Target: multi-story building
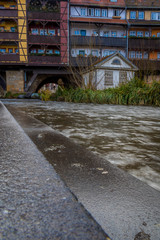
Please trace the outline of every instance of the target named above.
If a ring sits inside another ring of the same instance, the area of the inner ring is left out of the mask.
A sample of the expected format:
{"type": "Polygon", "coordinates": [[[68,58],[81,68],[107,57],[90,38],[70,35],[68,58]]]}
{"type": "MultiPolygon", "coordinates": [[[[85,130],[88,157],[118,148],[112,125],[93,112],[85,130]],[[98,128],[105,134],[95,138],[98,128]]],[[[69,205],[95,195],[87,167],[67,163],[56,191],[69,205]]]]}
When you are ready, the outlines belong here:
{"type": "Polygon", "coordinates": [[[48,65],[56,65],[63,64],[67,63],[68,59],[68,42],[67,44],[68,38],[68,10],[67,1],[59,0],[45,1],[37,0],[39,1],[29,0],[26,3],[26,0],[11,0],[7,1],[1,1],[0,4],[0,54],[0,63],[7,64],[24,64],[33,65],[37,64],[48,65]]]}
{"type": "MultiPolygon", "coordinates": [[[[102,58],[118,51],[124,56],[129,58],[142,70],[160,70],[160,0],[71,0],[0,0],[0,82],[2,86],[6,81],[8,86],[12,86],[12,80],[7,82],[7,76],[6,71],[15,69],[23,71],[24,85],[26,92],[35,80],[42,82],[45,78],[45,74],[54,73],[57,79],[61,77],[62,69],[69,65],[69,55],[70,57],[70,65],[77,65],[78,61],[81,65],[91,63],[90,59],[102,58]],[[43,74],[40,78],[42,80],[36,80],[43,68],[43,74]]],[[[14,74],[9,74],[10,78],[14,74]]]]}
{"type": "Polygon", "coordinates": [[[104,57],[110,55],[116,51],[120,51],[126,57],[127,37],[127,24],[125,10],[125,4],[124,0],[103,0],[99,1],[93,0],[70,0],[70,55],[74,58],[78,56],[91,57],[89,56],[98,57],[104,57]]]}
{"type": "Polygon", "coordinates": [[[159,69],[157,60],[160,60],[160,1],[156,0],[152,1],[148,0],[143,1],[139,0],[126,0],[127,13],[128,29],[128,50],[129,52],[128,57],[141,67],[147,70],[147,68],[151,70],[151,68],[154,70],[159,69]]]}

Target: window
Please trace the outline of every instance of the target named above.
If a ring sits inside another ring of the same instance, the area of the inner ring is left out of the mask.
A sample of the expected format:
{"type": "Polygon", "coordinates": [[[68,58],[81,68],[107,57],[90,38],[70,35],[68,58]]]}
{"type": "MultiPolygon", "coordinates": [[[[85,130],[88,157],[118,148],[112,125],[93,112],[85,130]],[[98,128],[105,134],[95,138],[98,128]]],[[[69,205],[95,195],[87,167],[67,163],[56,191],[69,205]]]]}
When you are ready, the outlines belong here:
{"type": "Polygon", "coordinates": [[[152,12],[151,15],[151,20],[160,20],[160,12],[152,12]]]}
{"type": "Polygon", "coordinates": [[[145,37],[149,37],[149,31],[146,31],[145,33],[145,37]]]}
{"type": "Polygon", "coordinates": [[[38,53],[40,54],[44,54],[45,50],[44,52],[44,49],[38,49],[38,53]]]}
{"type": "Polygon", "coordinates": [[[130,19],[136,19],[136,11],[130,11],[130,19]]]}
{"type": "Polygon", "coordinates": [[[109,55],[111,55],[115,53],[117,51],[112,50],[110,52],[109,50],[109,55]]]}
{"type": "Polygon", "coordinates": [[[92,50],[91,53],[95,58],[95,56],[98,57],[98,50],[92,50]]]}
{"type": "Polygon", "coordinates": [[[16,6],[14,5],[10,5],[10,8],[16,8],[16,6]]]}
{"type": "Polygon", "coordinates": [[[93,31],[93,36],[98,36],[98,34],[99,36],[98,31],[94,30],[96,31],[93,31]]]}
{"type": "Polygon", "coordinates": [[[108,50],[104,50],[103,53],[103,55],[104,57],[109,56],[109,51],[108,50]]]}
{"type": "Polygon", "coordinates": [[[57,30],[57,35],[60,36],[60,29],[57,30]]]}
{"type": "Polygon", "coordinates": [[[59,50],[55,50],[55,54],[60,55],[60,51],[59,50]]]}
{"type": "Polygon", "coordinates": [[[107,15],[107,9],[102,9],[102,17],[107,17],[108,13],[107,15]]]}
{"type": "Polygon", "coordinates": [[[141,59],[142,59],[142,52],[137,51],[136,54],[136,58],[141,59]]]}
{"type": "Polygon", "coordinates": [[[80,35],[80,30],[75,30],[74,33],[76,35],[80,35]]]}
{"type": "Polygon", "coordinates": [[[135,57],[135,51],[130,51],[129,54],[129,58],[130,58],[134,59],[135,57]]]}
{"type": "Polygon", "coordinates": [[[82,36],[86,36],[86,30],[80,30],[81,37],[82,36]]]}
{"type": "Polygon", "coordinates": [[[8,53],[13,53],[13,48],[9,48],[8,51],[8,53]]]}
{"type": "Polygon", "coordinates": [[[110,2],[117,2],[117,0],[110,0],[110,2]]]}
{"type": "Polygon", "coordinates": [[[89,8],[88,11],[88,15],[90,16],[94,16],[94,8],[89,8]]]}
{"type": "Polygon", "coordinates": [[[100,9],[95,9],[95,15],[96,17],[100,17],[100,9]]]}
{"type": "Polygon", "coordinates": [[[18,48],[16,48],[15,51],[16,54],[20,53],[19,52],[18,48]]]}
{"type": "Polygon", "coordinates": [[[143,37],[143,32],[141,31],[137,31],[137,37],[143,37]]]}
{"type": "Polygon", "coordinates": [[[157,37],[160,37],[160,32],[158,32],[157,35],[157,37]]]}
{"type": "Polygon", "coordinates": [[[144,12],[143,11],[139,11],[138,14],[138,19],[143,20],[144,18],[144,12]]]}
{"type": "Polygon", "coordinates": [[[117,32],[115,31],[111,31],[111,37],[117,37],[117,32]]]}
{"type": "Polygon", "coordinates": [[[0,9],[5,9],[4,5],[0,5],[0,9]]]}
{"type": "Polygon", "coordinates": [[[148,52],[144,52],[143,57],[144,59],[148,59],[148,52]]]}
{"type": "Polygon", "coordinates": [[[10,30],[12,32],[16,32],[16,27],[11,27],[10,30]]]}
{"type": "Polygon", "coordinates": [[[40,29],[40,35],[48,35],[47,32],[47,30],[45,29],[40,29]]]}
{"type": "Polygon", "coordinates": [[[0,53],[6,53],[6,49],[5,48],[1,48],[0,51],[0,53]]]}
{"type": "Polygon", "coordinates": [[[103,31],[103,36],[105,37],[109,37],[109,31],[103,31]]]}
{"type": "Polygon", "coordinates": [[[136,31],[130,31],[129,34],[131,36],[136,36],[136,31]]]}
{"type": "Polygon", "coordinates": [[[86,14],[86,9],[85,8],[81,8],[81,16],[85,16],[86,14]]]}
{"type": "Polygon", "coordinates": [[[83,50],[79,50],[79,55],[81,56],[85,56],[85,51],[83,50]]]}
{"type": "Polygon", "coordinates": [[[50,29],[49,28],[48,33],[50,36],[54,36],[55,34],[55,30],[54,29],[50,29]]]}
{"type": "Polygon", "coordinates": [[[47,51],[46,49],[46,54],[53,54],[53,50],[52,49],[48,49],[47,51]]]}
{"type": "Polygon", "coordinates": [[[30,53],[32,53],[36,54],[36,49],[31,49],[30,53]]]}
{"type": "Polygon", "coordinates": [[[160,52],[158,52],[157,55],[157,59],[160,60],[160,52]]]}
{"type": "Polygon", "coordinates": [[[38,35],[38,29],[31,29],[31,34],[34,35],[38,35]]]}
{"type": "Polygon", "coordinates": [[[5,28],[4,27],[0,27],[0,32],[4,32],[5,28]]]}
{"type": "Polygon", "coordinates": [[[114,65],[121,65],[121,63],[119,59],[114,59],[111,64],[114,65]]]}
{"type": "Polygon", "coordinates": [[[119,9],[115,9],[114,11],[113,9],[113,15],[116,16],[120,16],[120,10],[119,9]]]}

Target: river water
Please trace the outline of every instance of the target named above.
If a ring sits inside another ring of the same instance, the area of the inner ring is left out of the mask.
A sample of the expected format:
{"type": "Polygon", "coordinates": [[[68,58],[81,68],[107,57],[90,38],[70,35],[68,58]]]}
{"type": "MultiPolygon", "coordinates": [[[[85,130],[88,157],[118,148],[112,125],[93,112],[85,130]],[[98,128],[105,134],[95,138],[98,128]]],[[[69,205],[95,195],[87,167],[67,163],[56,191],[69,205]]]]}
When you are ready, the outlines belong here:
{"type": "Polygon", "coordinates": [[[5,105],[12,104],[27,114],[36,118],[62,133],[64,135],[72,139],[76,142],[84,146],[113,164],[126,171],[137,178],[145,182],[149,185],[158,190],[160,190],[160,108],[153,107],[135,106],[102,105],[94,104],[80,104],[57,102],[49,102],[45,103],[40,101],[26,100],[4,100],[5,105]]]}

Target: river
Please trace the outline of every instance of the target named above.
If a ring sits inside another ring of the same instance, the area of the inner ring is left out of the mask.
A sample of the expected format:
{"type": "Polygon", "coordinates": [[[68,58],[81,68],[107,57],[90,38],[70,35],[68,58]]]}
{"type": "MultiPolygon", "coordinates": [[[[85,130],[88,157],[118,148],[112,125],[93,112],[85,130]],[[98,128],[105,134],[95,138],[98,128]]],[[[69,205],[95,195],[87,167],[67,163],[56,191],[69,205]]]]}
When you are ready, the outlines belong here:
{"type": "Polygon", "coordinates": [[[6,106],[12,104],[25,113],[36,118],[50,126],[64,135],[72,139],[79,144],[83,145],[88,149],[101,156],[108,161],[122,169],[156,189],[160,191],[160,108],[153,107],[135,106],[102,105],[94,104],[80,104],[57,102],[44,102],[33,100],[3,100],[6,106]]]}

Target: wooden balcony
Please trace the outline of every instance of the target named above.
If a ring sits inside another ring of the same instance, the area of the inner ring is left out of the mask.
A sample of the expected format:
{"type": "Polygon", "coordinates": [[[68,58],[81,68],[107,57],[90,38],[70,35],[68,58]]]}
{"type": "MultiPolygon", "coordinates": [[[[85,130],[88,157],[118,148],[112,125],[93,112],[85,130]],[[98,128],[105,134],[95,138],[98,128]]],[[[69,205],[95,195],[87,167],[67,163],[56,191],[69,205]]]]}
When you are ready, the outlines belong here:
{"type": "Polygon", "coordinates": [[[44,20],[49,21],[60,21],[60,13],[54,12],[50,12],[34,11],[29,11],[28,14],[28,20],[37,20],[41,21],[39,20],[46,21],[44,20]]]}
{"type": "Polygon", "coordinates": [[[13,40],[15,40],[13,41],[18,40],[18,32],[0,32],[0,40],[7,40],[5,41],[9,40],[9,41],[13,40]]]}
{"type": "Polygon", "coordinates": [[[150,72],[159,71],[160,69],[160,59],[159,61],[157,60],[148,60],[136,59],[132,60],[134,59],[129,59],[142,71],[152,71],[150,72]]]}
{"type": "Polygon", "coordinates": [[[7,54],[0,54],[0,62],[4,61],[2,62],[7,61],[5,62],[11,61],[9,62],[15,61],[13,62],[19,61],[19,54],[11,54],[5,53],[7,54]]]}
{"type": "Polygon", "coordinates": [[[95,46],[118,47],[126,48],[125,47],[127,46],[127,42],[126,38],[110,37],[104,37],[88,36],[72,36],[71,39],[71,45],[74,46],[91,46],[89,47],[95,46]]]}
{"type": "Polygon", "coordinates": [[[43,44],[56,45],[60,44],[60,37],[58,36],[53,36],[37,35],[29,35],[28,38],[28,43],[31,44],[36,44],[40,45],[43,44]]]}
{"type": "Polygon", "coordinates": [[[0,18],[17,18],[18,17],[18,13],[17,9],[2,9],[4,10],[0,9],[0,18]]]}
{"type": "Polygon", "coordinates": [[[29,64],[34,65],[40,64],[41,65],[60,65],[61,63],[61,57],[59,56],[44,56],[30,55],[29,58],[29,64]]]}
{"type": "Polygon", "coordinates": [[[93,64],[99,60],[101,58],[95,57],[82,57],[79,56],[75,57],[70,57],[70,64],[75,67],[86,67],[93,64]]]}
{"type": "Polygon", "coordinates": [[[160,50],[160,39],[148,38],[149,39],[145,38],[129,38],[129,43],[128,41],[129,47],[129,49],[142,50],[160,50]]]}

